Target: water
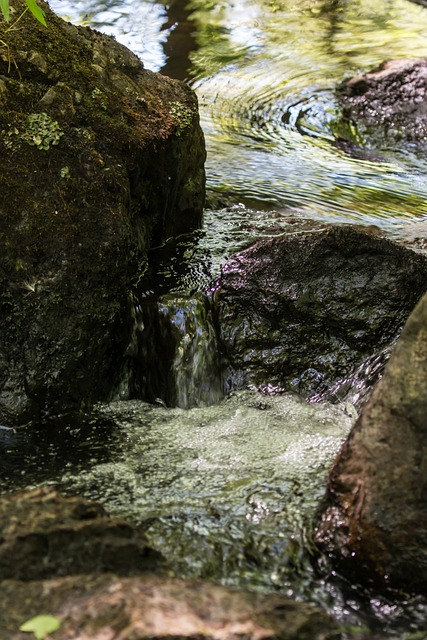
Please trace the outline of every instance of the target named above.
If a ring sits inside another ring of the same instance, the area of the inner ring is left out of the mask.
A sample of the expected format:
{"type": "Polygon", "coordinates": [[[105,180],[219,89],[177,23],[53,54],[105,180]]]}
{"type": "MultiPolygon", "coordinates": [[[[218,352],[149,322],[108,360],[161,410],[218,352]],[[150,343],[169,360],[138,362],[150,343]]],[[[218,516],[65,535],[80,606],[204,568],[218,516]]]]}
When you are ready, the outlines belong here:
{"type": "Polygon", "coordinates": [[[167,406],[187,409],[196,406],[212,405],[219,402],[223,395],[217,340],[209,300],[206,295],[199,293],[193,296],[168,294],[157,298],[145,298],[137,313],[138,339],[138,347],[135,359],[137,370],[131,394],[151,402],[159,402],[167,406]]]}
{"type": "MultiPolygon", "coordinates": [[[[60,14],[111,34],[141,56],[147,68],[188,80],[197,93],[208,152],[207,166],[208,207],[202,229],[150,252],[150,270],[142,285],[155,300],[157,317],[176,334],[176,350],[169,356],[176,372],[172,381],[151,381],[152,406],[139,401],[118,402],[102,407],[89,425],[68,424],[61,432],[61,441],[51,433],[19,433],[15,444],[5,436],[3,490],[45,482],[101,500],[114,513],[147,524],[151,542],[166,554],[172,570],[179,575],[204,577],[253,589],[276,590],[322,605],[344,624],[383,632],[386,638],[423,638],[427,608],[423,599],[382,598],[339,580],[335,575],[321,576],[314,570],[310,536],[311,521],[324,491],[327,470],[354,418],[353,409],[302,403],[294,397],[263,396],[252,390],[219,401],[217,391],[194,402],[195,393],[216,364],[209,360],[213,342],[206,345],[194,319],[201,318],[200,292],[208,290],[228,256],[259,238],[308,230],[315,233],[326,223],[354,222],[377,226],[388,236],[411,241],[427,237],[426,157],[409,146],[400,150],[387,143],[377,148],[362,140],[360,153],[351,156],[334,144],[339,115],[333,89],[344,79],[365,71],[387,58],[427,56],[427,9],[403,0],[182,0],[160,1],[127,0],[53,0],[51,6],[60,14]],[[164,408],[171,403],[193,408],[164,408]]],[[[136,313],[138,332],[135,349],[143,354],[147,321],[136,313]]],[[[356,376],[354,384],[358,397],[365,392],[356,376]]],[[[375,373],[378,364],[375,360],[365,366],[375,373]]],[[[143,380],[133,380],[134,387],[141,387],[143,380]]]]}
{"type": "Polygon", "coordinates": [[[53,5],[59,12],[113,34],[139,54],[148,68],[188,78],[199,97],[201,120],[208,148],[207,172],[209,195],[225,194],[250,208],[246,217],[251,218],[254,210],[265,209],[286,212],[289,207],[297,208],[307,216],[329,222],[356,222],[378,225],[391,235],[400,236],[415,222],[425,219],[427,212],[425,190],[426,158],[409,148],[399,151],[390,145],[378,150],[370,150],[359,158],[351,157],[334,145],[334,133],[337,111],[333,90],[343,79],[367,70],[386,58],[427,56],[427,21],[425,8],[403,0],[359,0],[349,3],[342,0],[264,0],[164,2],[142,2],[135,0],[106,3],[84,0],[70,4],[63,0],[56,0],[53,5]]]}
{"type": "Polygon", "coordinates": [[[209,578],[224,584],[245,586],[266,590],[281,590],[312,600],[313,584],[319,584],[310,562],[311,522],[324,490],[328,468],[354,421],[342,406],[310,405],[296,395],[265,395],[256,391],[248,390],[234,393],[213,405],[189,409],[169,408],[136,400],[120,401],[98,406],[91,419],[92,425],[63,424],[60,436],[23,429],[19,430],[14,444],[6,433],[9,453],[2,455],[2,489],[41,483],[53,484],[62,491],[80,494],[103,503],[110,512],[143,525],[151,544],[165,555],[171,571],[180,576],[209,578]]]}

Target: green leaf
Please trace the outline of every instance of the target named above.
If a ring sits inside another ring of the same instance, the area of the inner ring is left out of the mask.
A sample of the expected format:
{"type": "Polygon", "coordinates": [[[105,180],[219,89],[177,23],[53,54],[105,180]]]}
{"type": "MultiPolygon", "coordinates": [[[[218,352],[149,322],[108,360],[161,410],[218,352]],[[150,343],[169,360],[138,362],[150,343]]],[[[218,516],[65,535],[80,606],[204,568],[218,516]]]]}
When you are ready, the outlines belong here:
{"type": "MultiPolygon", "coordinates": [[[[46,21],[44,16],[44,12],[38,5],[36,1],[37,0],[25,0],[27,5],[29,9],[33,15],[39,22],[45,26],[47,26],[46,21]]],[[[6,1],[4,0],[0,0],[1,1],[6,1]]]]}
{"type": "Polygon", "coordinates": [[[47,635],[59,629],[61,625],[61,621],[57,617],[50,615],[39,615],[32,618],[20,626],[19,630],[26,632],[33,632],[37,640],[45,640],[47,635]]]}
{"type": "Polygon", "coordinates": [[[9,0],[0,0],[0,9],[5,21],[9,23],[10,15],[10,9],[9,0]]]}

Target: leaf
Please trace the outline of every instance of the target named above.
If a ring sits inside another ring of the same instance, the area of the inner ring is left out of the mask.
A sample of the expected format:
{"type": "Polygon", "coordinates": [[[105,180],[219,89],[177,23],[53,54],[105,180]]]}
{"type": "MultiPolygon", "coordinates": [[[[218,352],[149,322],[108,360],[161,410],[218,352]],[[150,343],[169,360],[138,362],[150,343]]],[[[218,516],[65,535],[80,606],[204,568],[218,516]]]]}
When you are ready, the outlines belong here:
{"type": "Polygon", "coordinates": [[[0,9],[5,21],[9,23],[10,15],[10,9],[9,0],[0,0],[0,9]]]}
{"type": "MultiPolygon", "coordinates": [[[[44,12],[38,5],[36,1],[37,0],[25,0],[27,5],[29,9],[33,15],[39,22],[45,26],[47,26],[46,21],[44,16],[44,12]]],[[[0,0],[0,2],[6,1],[4,0],[0,0]]]]}
{"type": "Polygon", "coordinates": [[[33,632],[37,640],[45,640],[47,635],[59,629],[62,623],[57,617],[50,615],[38,615],[28,620],[19,627],[19,631],[29,632],[33,632]]]}

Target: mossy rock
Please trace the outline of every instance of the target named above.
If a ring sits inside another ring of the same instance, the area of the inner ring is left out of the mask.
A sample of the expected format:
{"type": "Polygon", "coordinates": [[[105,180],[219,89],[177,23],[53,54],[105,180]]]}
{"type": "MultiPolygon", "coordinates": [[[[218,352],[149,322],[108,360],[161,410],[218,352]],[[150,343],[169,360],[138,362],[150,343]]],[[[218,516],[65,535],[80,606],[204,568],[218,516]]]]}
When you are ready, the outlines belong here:
{"type": "MultiPolygon", "coordinates": [[[[90,407],[93,401],[110,398],[119,384],[132,329],[132,289],[144,270],[146,253],[151,243],[196,228],[201,222],[205,191],[205,146],[199,122],[196,96],[185,84],[145,70],[140,59],[111,38],[84,27],[76,27],[60,19],[45,5],[47,28],[27,14],[20,20],[20,29],[8,31],[5,22],[0,24],[0,152],[2,156],[0,218],[0,240],[2,244],[0,267],[0,422],[9,426],[90,407]]],[[[25,5],[14,2],[15,19],[25,5]]]]}

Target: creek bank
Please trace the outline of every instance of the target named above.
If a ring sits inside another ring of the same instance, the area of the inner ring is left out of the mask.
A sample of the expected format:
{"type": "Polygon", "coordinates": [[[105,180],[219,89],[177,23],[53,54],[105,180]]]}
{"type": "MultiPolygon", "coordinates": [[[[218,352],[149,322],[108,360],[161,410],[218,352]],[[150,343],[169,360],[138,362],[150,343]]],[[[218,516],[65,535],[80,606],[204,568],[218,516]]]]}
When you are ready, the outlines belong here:
{"type": "MultiPolygon", "coordinates": [[[[427,287],[427,258],[362,229],[348,226],[334,226],[262,241],[236,254],[224,265],[214,293],[214,305],[226,369],[225,390],[252,385],[269,389],[295,391],[307,398],[313,398],[334,389],[339,393],[340,384],[351,379],[363,362],[386,349],[397,336],[403,324],[427,287]]],[[[379,373],[377,367],[373,374],[374,381],[379,373]]]]}
{"type": "Polygon", "coordinates": [[[343,108],[343,118],[336,130],[339,135],[338,144],[344,145],[348,142],[358,144],[379,147],[392,144],[407,145],[425,152],[427,136],[427,57],[416,59],[400,59],[385,61],[378,67],[360,76],[354,77],[344,82],[337,90],[337,97],[343,108]],[[356,137],[349,123],[355,125],[357,132],[356,137]]]}
{"type": "MultiPolygon", "coordinates": [[[[145,268],[147,249],[164,238],[196,228],[201,223],[205,185],[205,146],[199,122],[196,96],[184,83],[144,70],[141,60],[113,39],[84,27],[72,26],[53,14],[44,4],[48,28],[42,26],[27,12],[20,21],[20,28],[7,32],[5,23],[0,24],[0,145],[2,157],[0,219],[0,236],[3,248],[0,265],[0,423],[9,426],[43,420],[61,413],[89,409],[95,401],[109,399],[119,386],[125,391],[128,349],[134,323],[133,290],[145,268]]],[[[14,3],[15,18],[26,5],[18,1],[14,3]]]]}
{"type": "Polygon", "coordinates": [[[37,615],[47,614],[57,616],[62,627],[51,636],[60,639],[75,638],[88,639],[130,640],[138,638],[215,638],[219,640],[243,635],[247,639],[278,638],[285,640],[307,638],[330,639],[339,637],[338,625],[325,614],[312,607],[278,595],[263,595],[233,590],[207,583],[177,580],[161,575],[150,575],[154,570],[166,572],[162,556],[147,545],[142,529],[108,516],[101,505],[76,497],[63,497],[51,488],[40,488],[0,496],[1,541],[0,546],[0,583],[2,595],[0,603],[0,635],[5,640],[27,639],[28,634],[17,631],[25,621],[37,615]]]}
{"type": "Polygon", "coordinates": [[[316,534],[318,545],[348,574],[357,576],[358,580],[375,579],[384,586],[389,585],[426,593],[427,589],[427,403],[427,296],[424,296],[408,319],[383,375],[347,439],[330,473],[328,488],[328,502],[323,512],[316,534]]]}

